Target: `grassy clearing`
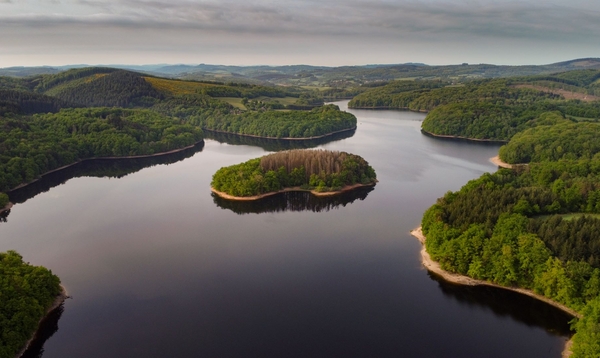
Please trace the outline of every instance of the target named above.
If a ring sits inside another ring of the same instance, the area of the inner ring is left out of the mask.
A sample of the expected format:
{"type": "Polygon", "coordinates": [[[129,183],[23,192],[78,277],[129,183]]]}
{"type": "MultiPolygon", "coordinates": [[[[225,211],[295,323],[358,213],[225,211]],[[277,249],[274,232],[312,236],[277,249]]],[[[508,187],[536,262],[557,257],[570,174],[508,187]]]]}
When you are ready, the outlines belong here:
{"type": "Polygon", "coordinates": [[[246,108],[242,103],[242,98],[230,97],[219,97],[217,99],[228,103],[237,108],[245,110],[246,108]]]}
{"type": "MultiPolygon", "coordinates": [[[[285,105],[295,104],[298,98],[292,97],[276,98],[264,96],[259,97],[250,99],[250,101],[261,101],[266,103],[273,102],[278,102],[285,105]]],[[[232,97],[219,97],[215,99],[224,101],[238,108],[246,110],[246,107],[242,103],[242,98],[232,97]]]]}

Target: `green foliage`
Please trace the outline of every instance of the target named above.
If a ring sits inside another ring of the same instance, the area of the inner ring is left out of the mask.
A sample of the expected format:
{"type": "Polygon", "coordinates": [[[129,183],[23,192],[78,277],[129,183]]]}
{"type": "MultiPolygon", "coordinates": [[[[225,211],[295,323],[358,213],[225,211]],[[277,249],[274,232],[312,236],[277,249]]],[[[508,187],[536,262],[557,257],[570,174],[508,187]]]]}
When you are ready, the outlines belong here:
{"type": "Polygon", "coordinates": [[[87,158],[140,155],[147,155],[176,149],[191,145],[202,139],[202,131],[198,128],[147,110],[132,110],[95,108],[93,109],[65,109],[55,114],[36,115],[32,117],[0,118],[0,190],[8,190],[21,184],[29,182],[46,172],[87,158]]]}
{"type": "Polygon", "coordinates": [[[596,297],[594,300],[590,301],[582,311],[583,317],[574,324],[574,327],[577,333],[573,336],[572,358],[596,358],[600,357],[600,297],[596,297]]]}
{"type": "Polygon", "coordinates": [[[555,161],[563,159],[590,159],[600,152],[600,124],[594,123],[574,123],[565,121],[554,125],[547,125],[534,127],[526,130],[515,135],[506,146],[501,148],[499,154],[501,159],[508,163],[522,163],[546,161],[555,161]]]}
{"type": "Polygon", "coordinates": [[[372,167],[361,157],[343,152],[336,152],[320,150],[292,150],[272,154],[236,165],[221,168],[213,176],[211,186],[217,190],[237,197],[252,196],[277,191],[289,187],[300,187],[322,191],[338,190],[347,185],[359,184],[373,184],[376,180],[376,175],[372,167]]]}
{"type": "Polygon", "coordinates": [[[582,120],[587,118],[591,120],[600,118],[600,101],[592,102],[582,102],[578,100],[566,100],[553,89],[558,89],[587,94],[594,94],[599,88],[593,84],[600,76],[598,70],[583,70],[567,72],[551,76],[537,76],[508,79],[501,79],[474,81],[458,86],[447,86],[447,83],[436,81],[397,81],[363,92],[350,101],[349,106],[357,108],[395,108],[430,112],[422,125],[423,129],[431,134],[456,136],[477,139],[508,140],[517,133],[537,125],[534,121],[546,112],[555,111],[560,117],[571,116],[582,120]]]}
{"type": "Polygon", "coordinates": [[[204,128],[209,130],[220,131],[238,134],[277,138],[304,138],[325,135],[332,132],[349,129],[356,127],[356,117],[346,112],[340,111],[336,105],[327,105],[308,111],[278,111],[256,112],[245,112],[240,114],[217,111],[206,112],[200,119],[204,128]]]}
{"type": "Polygon", "coordinates": [[[0,209],[4,208],[9,202],[9,198],[7,194],[3,193],[0,192],[0,209]]]}
{"type": "MultiPolygon", "coordinates": [[[[425,213],[422,223],[423,231],[427,237],[426,246],[433,259],[439,261],[443,269],[506,286],[527,288],[584,314],[584,318],[575,325],[577,332],[573,349],[579,357],[600,357],[598,307],[600,292],[600,219],[590,215],[571,215],[568,221],[560,213],[600,213],[600,159],[582,159],[541,162],[518,167],[514,170],[502,169],[493,174],[486,174],[468,183],[458,192],[449,192],[425,213]]],[[[570,123],[559,120],[557,126],[570,123]]]]}
{"type": "Polygon", "coordinates": [[[29,114],[38,113],[57,112],[62,108],[69,107],[65,102],[59,99],[31,92],[12,90],[0,90],[0,115],[17,114],[29,114]]]}
{"type": "Polygon", "coordinates": [[[128,71],[118,70],[120,71],[113,71],[108,74],[84,80],[83,83],[77,82],[72,85],[64,87],[57,91],[53,91],[52,95],[70,103],[86,106],[116,106],[120,107],[147,106],[154,104],[159,99],[163,98],[163,95],[155,89],[139,74],[128,71]]]}
{"type": "Polygon", "coordinates": [[[23,262],[22,257],[14,251],[0,253],[0,357],[13,357],[20,350],[35,331],[40,320],[60,292],[60,279],[48,270],[42,267],[33,266],[23,262]]]}
{"type": "Polygon", "coordinates": [[[100,74],[107,74],[118,71],[119,69],[95,67],[85,67],[87,68],[73,69],[52,75],[44,75],[30,79],[35,91],[38,92],[44,92],[58,85],[78,79],[100,74]]]}

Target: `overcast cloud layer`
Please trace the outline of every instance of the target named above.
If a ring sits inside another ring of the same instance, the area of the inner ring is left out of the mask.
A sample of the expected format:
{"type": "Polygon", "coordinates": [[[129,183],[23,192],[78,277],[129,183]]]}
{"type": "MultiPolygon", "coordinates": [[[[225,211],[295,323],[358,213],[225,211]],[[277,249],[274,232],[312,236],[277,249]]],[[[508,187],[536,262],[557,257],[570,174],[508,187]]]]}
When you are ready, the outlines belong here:
{"type": "Polygon", "coordinates": [[[214,63],[247,65],[258,64],[298,64],[343,65],[375,63],[425,62],[431,64],[445,64],[454,63],[541,64],[582,57],[600,57],[600,2],[576,0],[564,1],[459,1],[437,0],[418,1],[308,0],[251,1],[117,0],[0,0],[0,66],[118,63],[129,64],[156,63],[214,63]]]}

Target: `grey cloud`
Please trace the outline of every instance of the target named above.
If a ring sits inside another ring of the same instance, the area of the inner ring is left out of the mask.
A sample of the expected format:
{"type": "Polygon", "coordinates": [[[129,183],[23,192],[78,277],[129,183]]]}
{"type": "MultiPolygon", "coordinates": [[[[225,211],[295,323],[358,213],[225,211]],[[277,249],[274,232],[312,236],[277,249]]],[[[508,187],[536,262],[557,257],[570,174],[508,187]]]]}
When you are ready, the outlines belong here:
{"type": "Polygon", "coordinates": [[[252,3],[229,1],[214,2],[198,1],[153,1],[131,0],[118,1],[80,0],[76,3],[98,10],[92,15],[71,14],[66,11],[55,15],[29,14],[0,15],[0,24],[31,26],[62,26],[69,24],[115,26],[149,28],[165,28],[199,30],[217,30],[232,33],[256,33],[320,35],[373,36],[388,37],[422,35],[465,35],[483,37],[522,37],[541,38],[577,36],[600,32],[599,12],[546,4],[508,2],[504,3],[402,2],[365,1],[353,0],[341,2],[325,1],[289,1],[252,3]]]}

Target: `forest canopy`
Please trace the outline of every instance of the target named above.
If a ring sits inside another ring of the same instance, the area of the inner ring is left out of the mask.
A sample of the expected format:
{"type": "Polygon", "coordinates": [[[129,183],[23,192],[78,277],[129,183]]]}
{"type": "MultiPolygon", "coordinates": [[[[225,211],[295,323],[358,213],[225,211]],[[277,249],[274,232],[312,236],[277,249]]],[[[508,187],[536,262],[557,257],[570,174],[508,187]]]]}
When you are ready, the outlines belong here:
{"type": "Polygon", "coordinates": [[[33,266],[24,262],[21,256],[13,250],[0,254],[0,357],[14,357],[30,338],[37,328],[39,322],[45,314],[45,312],[52,304],[61,291],[59,278],[46,268],[33,266]]]}
{"type": "Polygon", "coordinates": [[[299,187],[305,190],[314,190],[320,192],[339,190],[346,186],[357,184],[369,185],[376,183],[376,174],[372,167],[362,157],[344,152],[320,150],[290,150],[276,153],[235,165],[219,169],[213,176],[211,187],[216,190],[233,196],[240,197],[254,196],[266,193],[276,192],[285,188],[299,187]]]}

